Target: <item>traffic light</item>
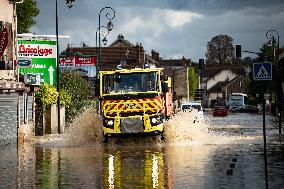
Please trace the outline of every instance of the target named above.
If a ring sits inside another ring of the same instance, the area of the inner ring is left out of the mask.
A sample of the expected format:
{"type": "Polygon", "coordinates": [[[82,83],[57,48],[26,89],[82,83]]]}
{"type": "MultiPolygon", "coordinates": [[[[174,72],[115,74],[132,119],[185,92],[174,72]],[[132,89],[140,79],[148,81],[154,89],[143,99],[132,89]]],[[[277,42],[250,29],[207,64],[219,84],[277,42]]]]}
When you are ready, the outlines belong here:
{"type": "Polygon", "coordinates": [[[197,100],[203,100],[205,90],[203,89],[196,89],[195,91],[195,95],[194,99],[197,100]]]}
{"type": "Polygon", "coordinates": [[[199,59],[199,70],[203,70],[204,68],[204,59],[199,59]]]}
{"type": "Polygon", "coordinates": [[[236,45],[236,58],[241,58],[241,45],[236,45]]]}

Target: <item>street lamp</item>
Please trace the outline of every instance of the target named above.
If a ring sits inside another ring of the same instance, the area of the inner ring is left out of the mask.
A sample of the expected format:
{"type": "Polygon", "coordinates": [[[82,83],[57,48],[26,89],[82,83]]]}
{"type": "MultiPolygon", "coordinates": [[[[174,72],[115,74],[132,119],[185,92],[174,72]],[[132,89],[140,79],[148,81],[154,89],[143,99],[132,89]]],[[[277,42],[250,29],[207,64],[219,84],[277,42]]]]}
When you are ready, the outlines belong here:
{"type": "Polygon", "coordinates": [[[278,62],[279,56],[279,33],[275,30],[269,30],[266,32],[266,36],[268,40],[269,38],[269,42],[267,44],[273,47],[273,55],[274,61],[276,57],[278,62]],[[276,42],[275,38],[275,34],[277,37],[277,56],[274,55],[276,55],[274,45],[275,41],[276,42]]]}
{"type": "MultiPolygon", "coordinates": [[[[97,28],[96,33],[96,55],[97,55],[99,54],[99,56],[97,56],[98,59],[99,57],[100,59],[100,55],[98,48],[97,47],[98,43],[97,45],[98,41],[97,43],[98,35],[98,31],[102,29],[105,29],[106,31],[107,32],[102,31],[102,33],[101,33],[103,37],[104,37],[102,41],[104,46],[107,45],[107,41],[108,41],[106,37],[109,33],[109,31],[110,31],[108,27],[104,26],[100,26],[102,27],[97,28]]],[[[97,64],[96,67],[96,74],[98,77],[98,73],[100,69],[99,65],[100,67],[100,65],[97,64]]]]}
{"type": "MultiPolygon", "coordinates": [[[[56,69],[57,75],[57,86],[58,98],[57,102],[58,112],[57,111],[58,115],[58,133],[60,133],[60,102],[60,73],[59,62],[60,64],[59,55],[59,42],[58,37],[59,39],[58,35],[59,37],[58,30],[58,0],[56,0],[56,34],[57,50],[57,71],[56,69]]],[[[66,0],[66,3],[69,9],[72,7],[75,0],[66,0]]]]}
{"type": "MultiPolygon", "coordinates": [[[[97,66],[96,73],[97,71],[97,76],[98,78],[98,74],[101,68],[101,28],[106,28],[108,32],[104,37],[103,40],[102,39],[104,45],[106,45],[107,41],[106,37],[113,28],[114,26],[112,22],[111,21],[115,16],[115,10],[111,7],[105,7],[101,9],[99,15],[99,26],[97,30],[98,31],[99,49],[99,53],[97,53],[98,57],[97,55],[98,60],[97,62],[97,66]],[[105,17],[110,21],[107,24],[107,26],[101,26],[101,15],[105,10],[105,17]]],[[[96,51],[97,49],[97,31],[96,33],[96,51]]]]}
{"type": "Polygon", "coordinates": [[[278,101],[279,119],[279,135],[281,135],[281,116],[282,116],[281,114],[283,103],[282,78],[282,73],[281,66],[279,60],[279,49],[280,51],[279,44],[279,34],[276,30],[272,29],[271,29],[266,32],[266,36],[269,41],[267,44],[273,48],[273,58],[275,62],[276,60],[278,67],[279,77],[280,77],[278,81],[279,81],[278,94],[278,101]],[[275,39],[277,36],[277,49],[276,53],[275,50],[274,45],[276,41],[275,39]]]}
{"type": "Polygon", "coordinates": [[[75,1],[76,0],[66,0],[67,7],[70,9],[73,5],[75,1]]]}

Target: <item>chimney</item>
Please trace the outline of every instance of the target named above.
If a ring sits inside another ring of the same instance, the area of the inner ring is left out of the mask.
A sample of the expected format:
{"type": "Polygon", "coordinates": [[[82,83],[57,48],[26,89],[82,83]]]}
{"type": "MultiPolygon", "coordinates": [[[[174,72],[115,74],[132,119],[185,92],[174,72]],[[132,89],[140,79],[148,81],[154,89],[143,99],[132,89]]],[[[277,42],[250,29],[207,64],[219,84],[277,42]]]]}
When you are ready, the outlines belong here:
{"type": "Polygon", "coordinates": [[[157,61],[159,60],[159,53],[153,50],[152,49],[151,54],[152,58],[157,61]]]}

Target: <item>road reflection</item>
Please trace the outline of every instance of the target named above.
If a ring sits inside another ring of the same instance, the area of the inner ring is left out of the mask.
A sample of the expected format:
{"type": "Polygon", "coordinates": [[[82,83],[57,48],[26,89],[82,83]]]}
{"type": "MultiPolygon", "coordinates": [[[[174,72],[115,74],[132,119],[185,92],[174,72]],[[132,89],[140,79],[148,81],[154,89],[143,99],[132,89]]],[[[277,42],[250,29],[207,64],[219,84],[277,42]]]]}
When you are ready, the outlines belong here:
{"type": "Polygon", "coordinates": [[[165,157],[164,148],[145,148],[140,146],[138,147],[133,147],[129,148],[121,147],[113,149],[106,149],[104,153],[103,161],[104,169],[103,173],[104,181],[104,188],[130,188],[134,186],[137,188],[172,188],[170,185],[169,178],[170,172],[168,168],[168,164],[165,157]]]}

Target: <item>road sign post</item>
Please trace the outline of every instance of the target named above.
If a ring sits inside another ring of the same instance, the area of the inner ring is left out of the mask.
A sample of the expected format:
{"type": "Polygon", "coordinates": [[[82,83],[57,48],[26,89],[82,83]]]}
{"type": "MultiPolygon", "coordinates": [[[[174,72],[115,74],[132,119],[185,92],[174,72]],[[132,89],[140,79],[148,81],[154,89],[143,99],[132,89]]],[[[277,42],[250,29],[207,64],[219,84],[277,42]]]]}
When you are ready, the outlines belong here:
{"type": "Polygon", "coordinates": [[[253,66],[253,79],[256,81],[261,81],[272,80],[272,63],[268,62],[264,62],[262,63],[254,63],[253,66]]]}
{"type": "Polygon", "coordinates": [[[270,80],[272,80],[272,63],[268,62],[265,62],[261,63],[254,63],[253,66],[253,79],[256,81],[262,81],[262,102],[263,120],[263,131],[264,149],[264,156],[265,170],[266,182],[266,186],[268,186],[268,182],[267,177],[268,179],[267,161],[266,142],[266,138],[265,119],[265,101],[266,103],[265,96],[265,81],[270,80]]]}
{"type": "Polygon", "coordinates": [[[198,100],[203,100],[204,96],[204,94],[205,90],[203,89],[196,89],[195,92],[195,98],[193,99],[198,100]]]}

